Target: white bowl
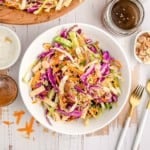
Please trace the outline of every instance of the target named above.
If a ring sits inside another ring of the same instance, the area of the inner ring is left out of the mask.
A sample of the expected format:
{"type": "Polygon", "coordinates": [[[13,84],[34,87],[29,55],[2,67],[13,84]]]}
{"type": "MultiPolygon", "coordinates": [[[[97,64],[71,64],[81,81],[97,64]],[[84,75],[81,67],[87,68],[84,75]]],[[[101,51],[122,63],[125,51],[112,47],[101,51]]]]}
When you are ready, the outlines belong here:
{"type": "Polygon", "coordinates": [[[87,37],[90,37],[91,39],[99,41],[102,49],[104,50],[108,50],[112,56],[121,61],[123,67],[122,72],[123,80],[121,84],[122,93],[118,101],[118,106],[114,107],[111,111],[107,111],[101,116],[97,119],[91,119],[89,125],[87,126],[84,125],[83,122],[78,121],[74,121],[69,123],[52,122],[53,126],[49,125],[45,118],[44,113],[43,107],[39,104],[32,104],[32,101],[29,95],[29,88],[22,80],[22,78],[28,68],[41,52],[43,50],[42,45],[42,44],[46,42],[50,42],[53,38],[59,32],[64,28],[68,28],[74,25],[75,24],[66,24],[58,26],[48,30],[36,38],[29,47],[26,52],[22,60],[21,67],[20,65],[19,80],[19,85],[21,94],[23,101],[26,106],[28,110],[34,117],[37,120],[43,125],[49,129],[50,129],[57,132],[72,135],[78,135],[90,133],[103,128],[104,126],[108,125],[111,121],[115,119],[121,111],[125,105],[126,102],[129,95],[131,84],[131,75],[129,67],[128,61],[124,52],[115,39],[109,35],[109,34],[102,30],[96,27],[89,25],[85,24],[75,23],[86,33],[87,37]]]}
{"type": "MultiPolygon", "coordinates": [[[[12,50],[8,52],[10,56],[4,59],[4,56],[7,56],[3,54],[5,53],[4,52],[1,54],[0,54],[1,56],[0,57],[1,61],[3,60],[1,59],[5,60],[2,62],[1,62],[0,66],[1,71],[3,69],[4,69],[8,68],[15,64],[15,63],[18,59],[20,55],[21,48],[21,44],[19,39],[16,33],[7,27],[1,26],[0,27],[0,31],[1,37],[0,35],[1,39],[4,34],[4,37],[2,38],[6,37],[10,39],[11,39],[11,43],[8,43],[12,45],[9,47],[13,48],[9,50],[12,50]]],[[[2,43],[0,43],[0,47],[2,50],[2,43]]],[[[3,50],[7,51],[8,49],[7,50],[5,49],[3,50]]]]}
{"type": "Polygon", "coordinates": [[[146,30],[142,31],[140,31],[136,36],[134,42],[134,56],[136,60],[140,63],[145,64],[150,64],[149,62],[147,63],[143,61],[137,56],[136,51],[136,43],[138,39],[142,34],[146,33],[150,33],[150,31],[146,30]]]}

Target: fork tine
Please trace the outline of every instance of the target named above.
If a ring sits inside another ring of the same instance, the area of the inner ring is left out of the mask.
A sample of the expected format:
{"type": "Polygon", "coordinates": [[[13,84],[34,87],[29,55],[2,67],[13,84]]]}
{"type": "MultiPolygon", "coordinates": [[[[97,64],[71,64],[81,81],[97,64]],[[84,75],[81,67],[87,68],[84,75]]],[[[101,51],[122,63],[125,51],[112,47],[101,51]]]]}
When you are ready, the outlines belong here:
{"type": "Polygon", "coordinates": [[[141,88],[139,94],[139,98],[141,98],[144,90],[144,89],[141,85],[141,88]]]}
{"type": "Polygon", "coordinates": [[[140,99],[143,93],[144,89],[140,84],[139,86],[137,86],[134,92],[133,92],[135,96],[136,97],[140,99]]]}
{"type": "Polygon", "coordinates": [[[136,86],[136,87],[132,93],[135,95],[137,95],[138,92],[140,88],[140,85],[136,86]]]}

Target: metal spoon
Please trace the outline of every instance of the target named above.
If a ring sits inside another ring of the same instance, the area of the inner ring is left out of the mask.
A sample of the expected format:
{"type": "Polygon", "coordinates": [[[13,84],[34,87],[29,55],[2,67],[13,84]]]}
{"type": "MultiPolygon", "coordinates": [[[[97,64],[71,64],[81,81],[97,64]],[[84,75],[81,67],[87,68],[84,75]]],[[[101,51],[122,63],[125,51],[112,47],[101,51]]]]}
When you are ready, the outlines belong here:
{"type": "MultiPolygon", "coordinates": [[[[138,129],[138,133],[137,133],[133,147],[133,150],[137,150],[142,136],[142,134],[144,130],[145,125],[148,117],[148,114],[150,110],[150,100],[149,100],[145,111],[142,119],[138,129]]],[[[150,80],[147,81],[146,89],[149,95],[150,95],[150,80]]]]}

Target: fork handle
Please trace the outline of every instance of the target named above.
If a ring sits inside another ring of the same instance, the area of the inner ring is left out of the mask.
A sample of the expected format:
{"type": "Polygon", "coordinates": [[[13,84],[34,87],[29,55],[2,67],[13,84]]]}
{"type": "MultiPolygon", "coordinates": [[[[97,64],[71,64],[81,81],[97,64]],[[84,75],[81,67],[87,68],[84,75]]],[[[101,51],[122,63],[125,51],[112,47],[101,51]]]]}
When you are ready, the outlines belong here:
{"type": "Polygon", "coordinates": [[[149,111],[147,108],[144,113],[144,115],[140,124],[137,135],[136,136],[135,141],[133,146],[133,150],[137,150],[141,139],[144,128],[146,121],[148,117],[148,113],[149,111]]]}
{"type": "Polygon", "coordinates": [[[118,144],[116,150],[123,150],[121,148],[125,137],[127,132],[127,130],[130,124],[131,118],[130,116],[129,116],[126,121],[123,131],[121,134],[118,144]]]}

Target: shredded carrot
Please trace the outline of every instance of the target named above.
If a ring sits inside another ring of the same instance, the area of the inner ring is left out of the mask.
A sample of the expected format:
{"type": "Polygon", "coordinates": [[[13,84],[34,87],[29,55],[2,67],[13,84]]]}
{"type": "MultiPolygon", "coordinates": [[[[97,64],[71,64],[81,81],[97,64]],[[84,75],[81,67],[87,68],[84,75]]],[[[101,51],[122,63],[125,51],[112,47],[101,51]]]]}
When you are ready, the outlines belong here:
{"type": "Polygon", "coordinates": [[[14,123],[14,122],[7,121],[3,121],[3,125],[4,124],[8,126],[14,123]]]}
{"type": "Polygon", "coordinates": [[[102,98],[100,99],[104,102],[108,102],[108,100],[104,98],[102,98]]]}
{"type": "Polygon", "coordinates": [[[51,59],[50,66],[54,66],[60,63],[60,60],[59,59],[54,57],[54,58],[51,59]]]}
{"type": "Polygon", "coordinates": [[[72,71],[79,74],[79,75],[83,74],[83,72],[76,68],[69,65],[68,64],[68,68],[72,71]]]}
{"type": "Polygon", "coordinates": [[[60,68],[55,68],[57,67],[53,68],[53,72],[54,74],[60,70],[60,68]]]}
{"type": "Polygon", "coordinates": [[[29,138],[31,134],[34,130],[33,131],[34,118],[32,117],[29,122],[26,122],[26,124],[24,128],[19,128],[18,131],[21,132],[26,132],[26,133],[29,138]]]}
{"type": "Polygon", "coordinates": [[[56,80],[59,84],[60,81],[58,77],[59,76],[56,76],[56,80]]]}
{"type": "Polygon", "coordinates": [[[120,69],[121,67],[122,69],[122,65],[118,60],[114,60],[115,65],[120,69]]]}
{"type": "Polygon", "coordinates": [[[74,82],[79,80],[79,79],[75,77],[70,77],[72,78],[68,78],[72,81],[74,81],[74,82]]]}
{"type": "Polygon", "coordinates": [[[15,118],[16,116],[16,124],[18,125],[20,123],[21,119],[25,113],[24,111],[15,111],[13,115],[14,115],[15,118]]]}
{"type": "Polygon", "coordinates": [[[31,82],[31,87],[34,88],[37,82],[40,78],[40,73],[41,75],[40,71],[37,71],[34,76],[31,82]]]}
{"type": "Polygon", "coordinates": [[[26,128],[19,128],[18,131],[23,132],[21,131],[26,131],[26,128]]]}
{"type": "Polygon", "coordinates": [[[65,75],[71,76],[72,74],[69,72],[65,72],[65,75]]]}

